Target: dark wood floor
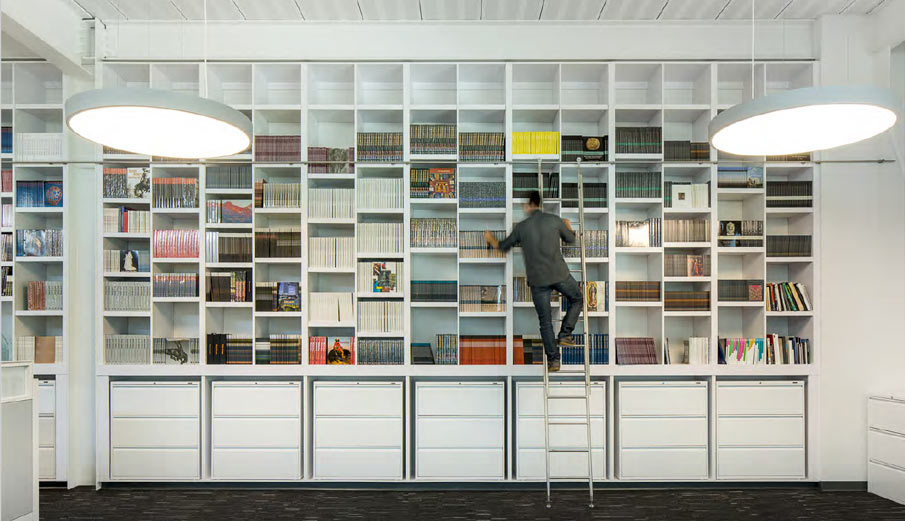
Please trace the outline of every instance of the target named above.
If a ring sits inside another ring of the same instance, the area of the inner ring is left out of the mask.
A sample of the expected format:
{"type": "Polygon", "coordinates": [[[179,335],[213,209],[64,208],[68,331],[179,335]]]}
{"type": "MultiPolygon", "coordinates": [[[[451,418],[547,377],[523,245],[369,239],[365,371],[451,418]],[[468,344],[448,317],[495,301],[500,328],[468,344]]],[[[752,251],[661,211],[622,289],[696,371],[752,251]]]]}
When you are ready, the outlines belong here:
{"type": "Polygon", "coordinates": [[[295,520],[304,521],[341,520],[427,520],[431,521],[464,520],[508,521],[561,520],[627,520],[674,521],[685,520],[708,521],[776,520],[855,521],[905,521],[905,507],[864,492],[822,492],[816,489],[755,489],[733,490],[694,489],[678,490],[597,490],[597,506],[592,510],[587,509],[587,494],[576,491],[555,491],[552,509],[545,508],[544,493],[538,490],[506,491],[432,491],[271,490],[113,488],[99,491],[84,487],[72,490],[42,490],[40,518],[47,521],[70,520],[184,521],[189,520],[295,520]]]}

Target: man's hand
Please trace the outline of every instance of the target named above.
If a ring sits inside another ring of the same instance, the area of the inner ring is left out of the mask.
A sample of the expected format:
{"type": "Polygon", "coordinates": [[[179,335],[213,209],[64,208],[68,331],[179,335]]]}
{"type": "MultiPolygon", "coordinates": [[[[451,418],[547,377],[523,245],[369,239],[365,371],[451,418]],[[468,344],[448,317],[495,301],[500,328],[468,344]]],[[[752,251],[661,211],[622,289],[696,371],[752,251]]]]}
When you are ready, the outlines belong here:
{"type": "Polygon", "coordinates": [[[499,241],[489,230],[485,230],[483,236],[488,245],[489,245],[495,249],[498,249],[499,245],[499,241]]]}
{"type": "Polygon", "coordinates": [[[574,232],[573,228],[571,227],[571,223],[569,219],[565,218],[562,219],[562,220],[568,230],[574,232]]]}

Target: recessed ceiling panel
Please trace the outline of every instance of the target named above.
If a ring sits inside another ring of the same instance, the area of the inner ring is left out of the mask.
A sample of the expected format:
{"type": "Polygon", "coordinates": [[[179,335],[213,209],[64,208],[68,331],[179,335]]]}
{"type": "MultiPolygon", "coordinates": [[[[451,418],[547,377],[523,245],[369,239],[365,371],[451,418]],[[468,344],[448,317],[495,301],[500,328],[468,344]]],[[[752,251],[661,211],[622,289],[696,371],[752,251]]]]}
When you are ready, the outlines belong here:
{"type": "Polygon", "coordinates": [[[610,20],[647,20],[656,19],[666,4],[668,0],[609,0],[604,7],[601,15],[601,19],[610,20]]]}
{"type": "Polygon", "coordinates": [[[597,20],[605,1],[601,0],[548,0],[544,3],[541,15],[541,20],[579,20],[590,21],[597,20]]]}
{"type": "Polygon", "coordinates": [[[373,21],[418,20],[422,19],[418,0],[358,0],[364,20],[373,21]]]}
{"type": "Polygon", "coordinates": [[[421,0],[421,7],[422,15],[424,20],[479,20],[481,17],[481,0],[421,0]]]}
{"type": "Polygon", "coordinates": [[[730,0],[670,0],[661,14],[660,19],[673,20],[714,20],[730,2],[730,0]]]}
{"type": "Polygon", "coordinates": [[[301,20],[299,9],[294,0],[234,0],[236,4],[247,20],[287,20],[294,21],[301,20]]]}
{"type": "Polygon", "coordinates": [[[540,16],[542,0],[483,0],[483,20],[538,20],[540,16]]]}
{"type": "Polygon", "coordinates": [[[306,20],[362,20],[361,13],[355,0],[297,0],[297,4],[301,7],[302,14],[306,20]]]}

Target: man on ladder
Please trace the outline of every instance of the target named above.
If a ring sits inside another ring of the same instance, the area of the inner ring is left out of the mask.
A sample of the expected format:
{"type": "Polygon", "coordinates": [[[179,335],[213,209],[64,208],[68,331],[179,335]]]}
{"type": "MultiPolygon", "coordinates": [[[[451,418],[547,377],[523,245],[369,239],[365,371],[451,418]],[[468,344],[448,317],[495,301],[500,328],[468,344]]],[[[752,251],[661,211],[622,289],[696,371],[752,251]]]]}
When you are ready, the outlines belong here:
{"type": "Polygon", "coordinates": [[[549,372],[560,371],[561,357],[557,344],[571,346],[577,345],[571,336],[583,307],[583,298],[578,282],[573,278],[561,252],[561,241],[572,243],[576,241],[576,235],[568,219],[561,219],[557,215],[543,212],[539,191],[532,191],[523,207],[526,218],[516,225],[509,236],[500,241],[488,231],[483,232],[488,245],[507,253],[514,246],[521,245],[525,262],[527,282],[531,290],[533,301],[537,314],[549,372]],[[563,320],[558,337],[554,337],[550,299],[553,290],[557,290],[568,302],[568,310],[563,320]]]}

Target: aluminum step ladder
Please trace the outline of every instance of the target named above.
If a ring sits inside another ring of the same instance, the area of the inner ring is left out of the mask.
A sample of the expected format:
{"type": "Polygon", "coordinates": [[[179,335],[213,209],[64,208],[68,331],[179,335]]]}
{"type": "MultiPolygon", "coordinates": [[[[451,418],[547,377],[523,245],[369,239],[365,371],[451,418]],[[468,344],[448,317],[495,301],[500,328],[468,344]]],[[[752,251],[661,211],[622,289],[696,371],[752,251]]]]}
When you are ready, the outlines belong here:
{"type": "MultiPolygon", "coordinates": [[[[590,333],[588,319],[588,306],[586,285],[587,275],[586,265],[583,179],[581,169],[581,159],[577,158],[577,176],[578,228],[576,232],[580,254],[580,270],[569,270],[580,274],[580,288],[583,293],[582,306],[583,335],[584,341],[574,347],[583,347],[584,363],[582,368],[573,370],[561,370],[553,375],[571,377],[584,376],[584,395],[550,395],[550,376],[545,351],[544,358],[544,413],[546,504],[547,508],[552,508],[551,489],[551,481],[569,481],[588,480],[589,508],[594,508],[594,491],[590,404],[591,392],[589,343],[590,345],[590,333]],[[586,425],[587,448],[550,449],[550,425],[586,425]],[[585,453],[587,457],[587,476],[551,476],[551,453],[585,453]],[[550,421],[549,409],[551,400],[584,400],[585,414],[584,422],[576,421],[550,421]]],[[[542,210],[544,202],[544,178],[542,170],[542,161],[538,159],[538,182],[542,210]]],[[[561,198],[548,200],[566,200],[561,198]]]]}

